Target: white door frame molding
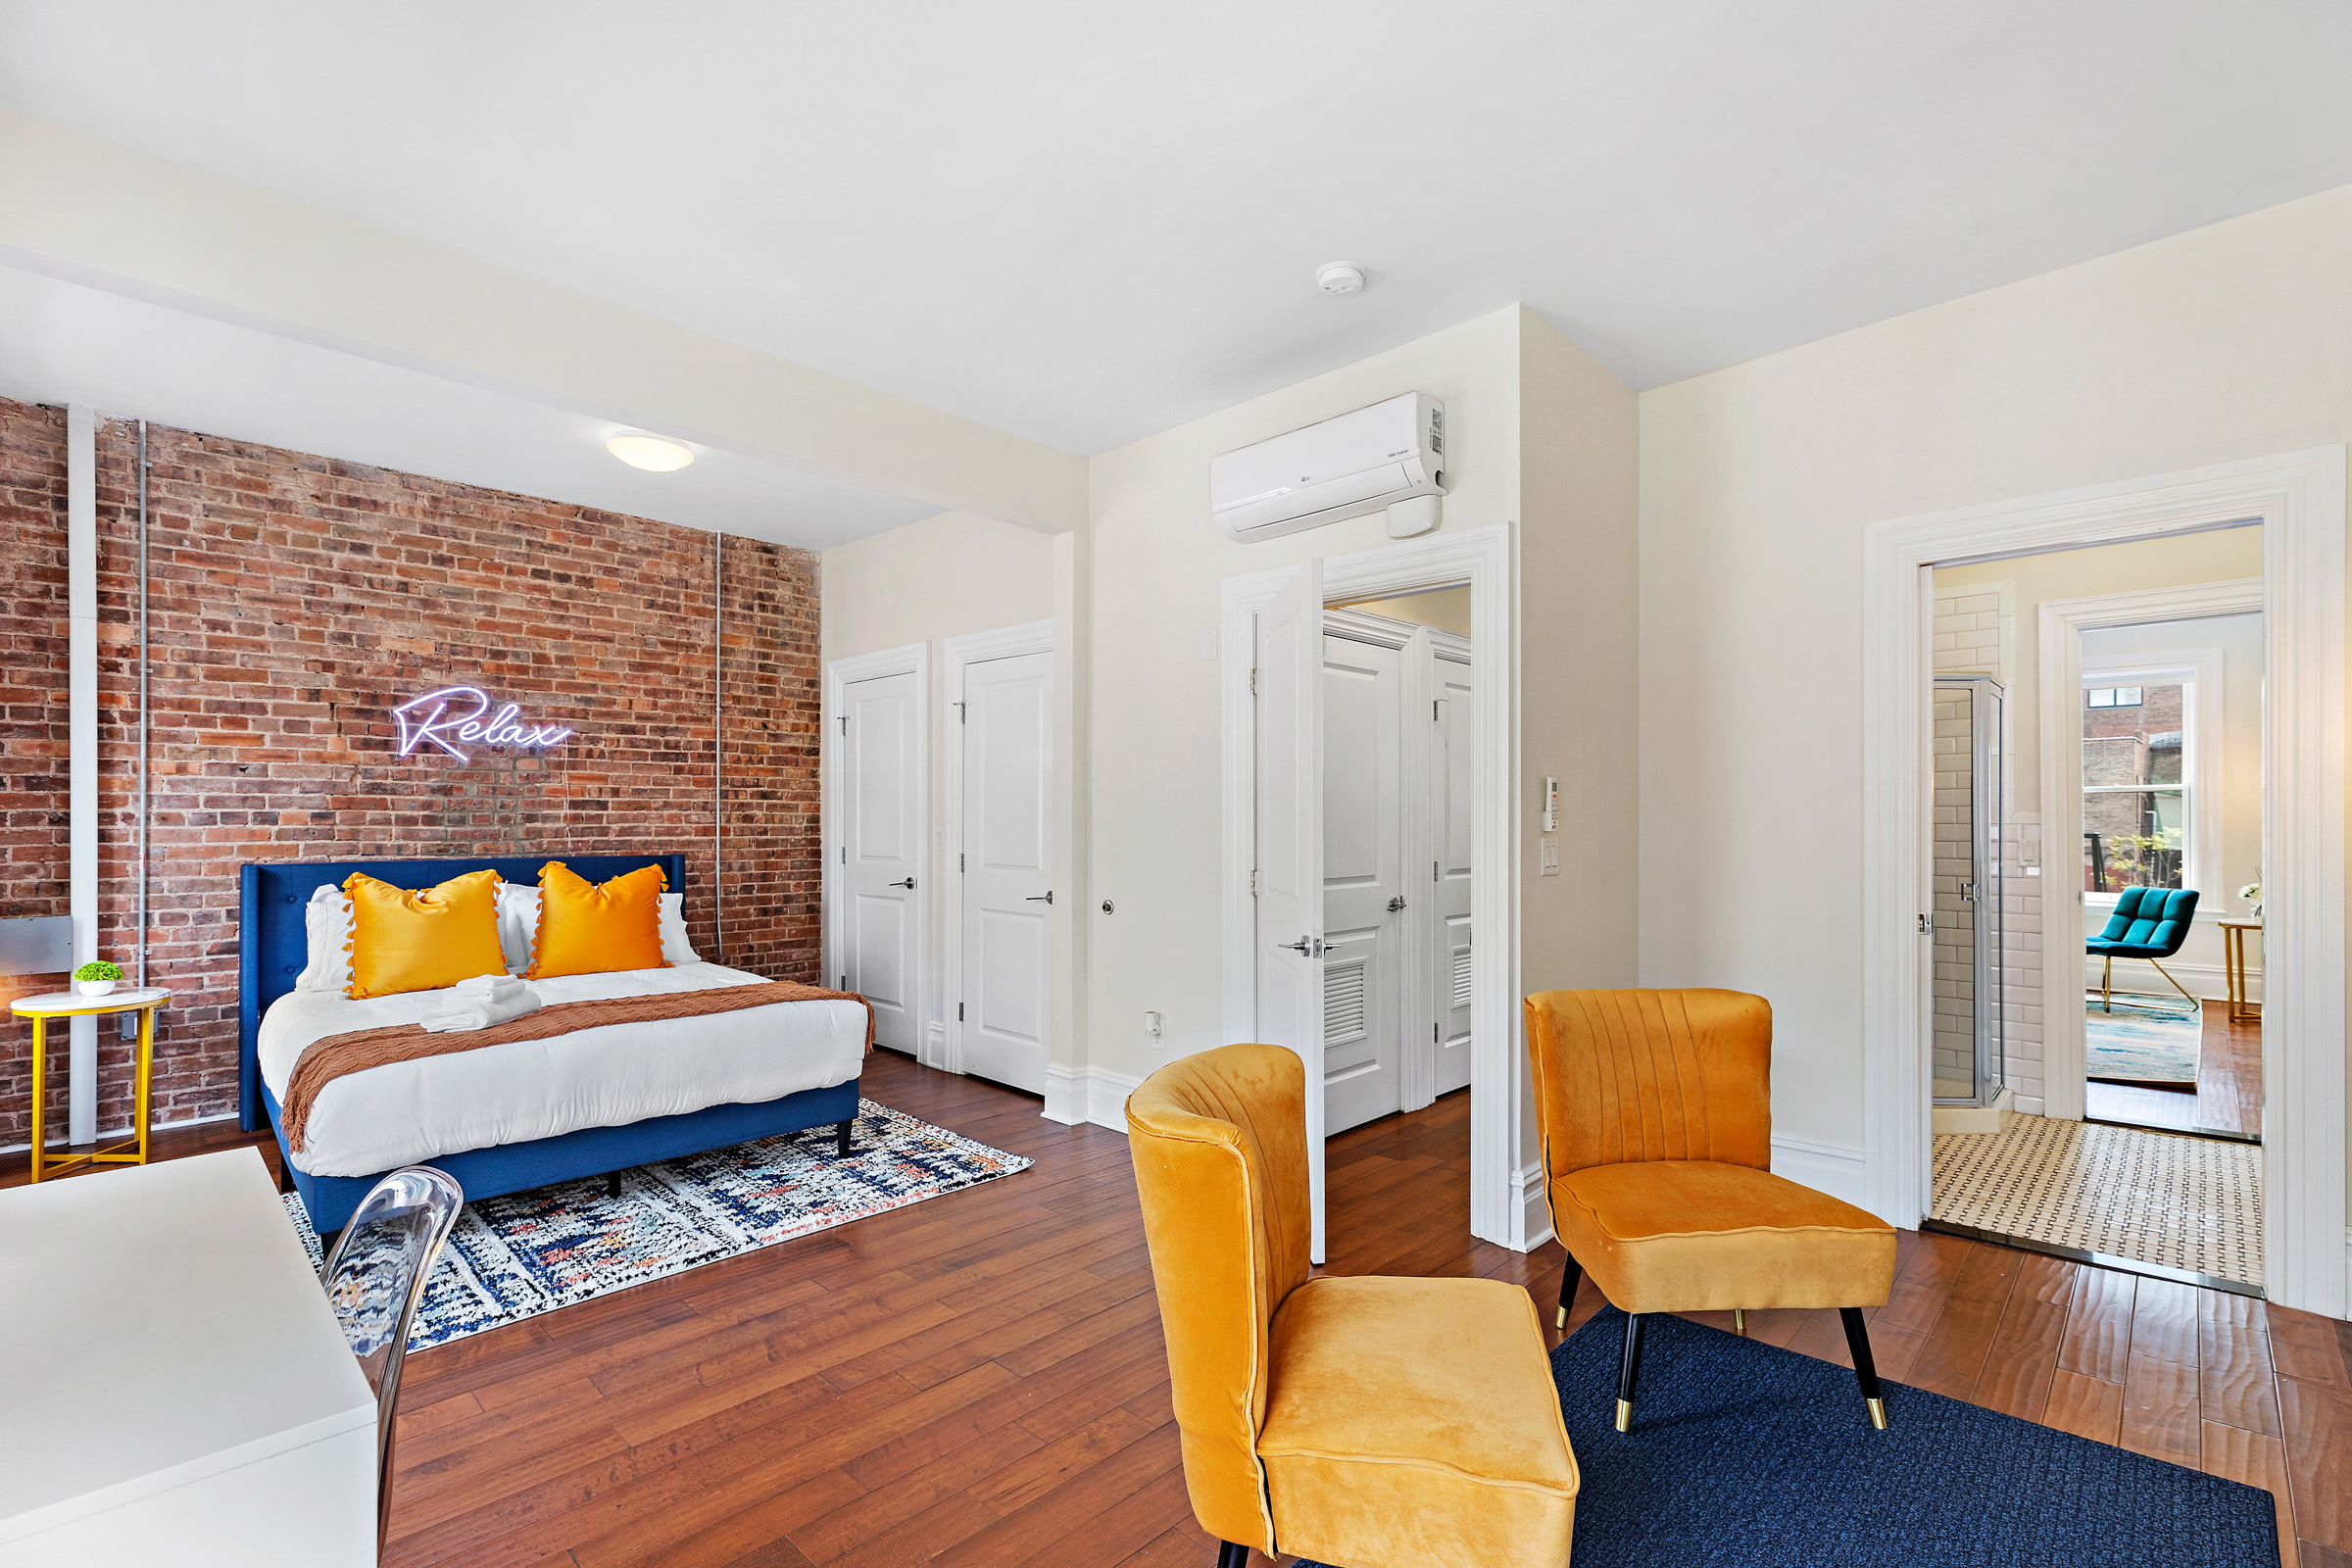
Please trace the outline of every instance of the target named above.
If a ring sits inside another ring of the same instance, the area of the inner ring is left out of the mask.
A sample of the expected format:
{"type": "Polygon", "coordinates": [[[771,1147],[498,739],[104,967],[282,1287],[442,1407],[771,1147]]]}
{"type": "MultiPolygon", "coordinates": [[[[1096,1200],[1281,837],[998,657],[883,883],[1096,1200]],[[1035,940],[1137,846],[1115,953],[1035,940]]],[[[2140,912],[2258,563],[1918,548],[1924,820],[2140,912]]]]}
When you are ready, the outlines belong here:
{"type": "Polygon", "coordinates": [[[944,699],[942,713],[944,734],[943,808],[945,837],[942,869],[945,977],[941,1007],[944,1031],[944,1060],[930,1064],[960,1075],[964,1072],[964,1022],[956,1016],[952,1000],[961,995],[964,957],[962,908],[963,802],[964,737],[961,707],[966,667],[987,661],[1054,651],[1054,622],[1049,618],[950,637],[943,643],[942,689],[958,695],[944,699]],[[956,721],[944,718],[950,708],[958,711],[956,721]]]}
{"type": "MultiPolygon", "coordinates": [[[[2062,979],[2071,984],[2082,976],[2087,920],[2083,901],[2073,895],[2082,825],[2081,730],[2079,691],[2086,673],[2080,635],[2083,630],[2257,612],[2263,609],[2263,579],[2247,578],[2044,602],[2038,608],[2039,783],[2044,840],[2042,933],[2044,1089],[2047,1115],[2078,1120],[2085,1113],[2084,1018],[2079,1006],[2055,1004],[2062,979]],[[2067,878],[2062,897],[2053,875],[2067,878]]],[[[2208,719],[2222,696],[2208,684],[2197,696],[2199,749],[2224,745],[2208,719]]],[[[2219,837],[2222,804],[2217,789],[2198,801],[2195,826],[2201,838],[2219,837]]],[[[2200,914],[2219,915],[2224,888],[2201,888],[2200,914]]],[[[2180,655],[2130,658],[2132,668],[2157,667],[2180,655]]],[[[2199,860],[2220,863],[2217,845],[2210,857],[2200,848],[2199,860]]]]}
{"type": "MultiPolygon", "coordinates": [[[[1914,1225],[1929,1206],[1930,1111],[1917,913],[1927,907],[1925,710],[1932,671],[1927,603],[1934,564],[2189,533],[2256,519],[2263,524],[2266,698],[2264,801],[2266,900],[2264,1127],[2266,1291],[2272,1301],[2341,1318],[2352,1296],[2346,1250],[2345,1048],[2345,448],[2337,445],[2034,498],[1881,522],[1864,531],[1863,1086],[1867,1205],[1895,1224],[1914,1225]]],[[[2045,986],[2078,971],[2073,961],[2045,970],[2045,986]]]]}
{"type": "MultiPolygon", "coordinates": [[[[1543,1186],[1521,1171],[1520,1127],[1526,1108],[1518,924],[1514,623],[1512,525],[1501,523],[1325,559],[1325,600],[1369,598],[1465,581],[1472,591],[1472,657],[1477,675],[1474,729],[1473,922],[1478,935],[1472,957],[1471,1230],[1473,1235],[1523,1251],[1549,1238],[1543,1186]]],[[[1225,1039],[1250,1041],[1255,1030],[1254,909],[1250,884],[1254,839],[1254,760],[1250,660],[1233,654],[1254,647],[1250,617],[1297,566],[1225,578],[1220,589],[1222,776],[1222,938],[1225,1039]]]]}
{"type": "MultiPolygon", "coordinates": [[[[843,973],[846,881],[841,875],[841,839],[837,832],[843,808],[845,754],[836,725],[844,711],[845,686],[857,681],[904,673],[913,675],[917,717],[912,764],[916,780],[918,862],[926,865],[932,835],[929,750],[930,715],[929,644],[921,643],[828,662],[824,693],[821,825],[826,971],[820,979],[832,979],[843,973]]],[[[913,969],[909,993],[925,1010],[937,1006],[930,962],[931,923],[925,888],[917,888],[913,969]]],[[[918,1051],[930,1035],[927,1016],[918,1034],[918,1051]]]]}

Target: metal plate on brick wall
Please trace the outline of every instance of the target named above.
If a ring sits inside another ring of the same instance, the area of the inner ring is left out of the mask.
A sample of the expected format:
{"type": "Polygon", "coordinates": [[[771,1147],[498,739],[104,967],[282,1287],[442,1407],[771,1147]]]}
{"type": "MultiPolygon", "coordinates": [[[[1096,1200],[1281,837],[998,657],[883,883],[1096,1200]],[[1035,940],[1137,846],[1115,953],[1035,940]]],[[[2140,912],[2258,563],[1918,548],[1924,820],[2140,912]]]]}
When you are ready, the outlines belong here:
{"type": "Polygon", "coordinates": [[[65,972],[72,968],[72,917],[56,916],[0,918],[0,975],[27,975],[65,972]]]}

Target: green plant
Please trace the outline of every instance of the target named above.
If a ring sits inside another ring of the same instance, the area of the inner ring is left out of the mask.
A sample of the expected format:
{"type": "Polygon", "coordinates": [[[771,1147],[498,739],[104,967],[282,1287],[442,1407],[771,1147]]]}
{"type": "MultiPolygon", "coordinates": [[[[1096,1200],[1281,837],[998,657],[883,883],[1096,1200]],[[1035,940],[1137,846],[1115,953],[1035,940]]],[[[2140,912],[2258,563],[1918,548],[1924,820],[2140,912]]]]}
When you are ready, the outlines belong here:
{"type": "Polygon", "coordinates": [[[74,971],[73,978],[79,981],[121,980],[123,976],[123,970],[118,965],[108,960],[93,960],[84,963],[74,971]]]}

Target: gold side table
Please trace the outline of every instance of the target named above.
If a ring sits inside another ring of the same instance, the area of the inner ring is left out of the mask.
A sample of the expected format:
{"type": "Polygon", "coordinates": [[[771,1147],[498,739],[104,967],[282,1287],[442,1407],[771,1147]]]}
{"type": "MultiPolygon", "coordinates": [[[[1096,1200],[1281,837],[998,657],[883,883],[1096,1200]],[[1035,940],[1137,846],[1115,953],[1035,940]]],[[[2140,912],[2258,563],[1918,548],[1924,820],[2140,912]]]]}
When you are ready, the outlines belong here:
{"type": "Polygon", "coordinates": [[[2245,940],[2247,931],[2260,932],[2263,928],[2261,920],[2236,920],[2225,919],[2219,922],[2224,934],[2226,982],[2228,994],[2228,1019],[2232,1024],[2260,1022],[2261,1004],[2250,1000],[2245,940]]]}
{"type": "Polygon", "coordinates": [[[114,992],[104,996],[60,993],[19,999],[11,1004],[12,1013],[31,1020],[30,1181],[37,1183],[56,1170],[85,1163],[146,1164],[149,1156],[149,1128],[154,1028],[157,1011],[169,1002],[170,992],[157,987],[114,992]],[[44,1137],[46,1031],[49,1020],[119,1014],[135,1010],[140,1014],[135,1060],[135,1136],[85,1153],[67,1155],[53,1160],[46,1157],[44,1137]]]}

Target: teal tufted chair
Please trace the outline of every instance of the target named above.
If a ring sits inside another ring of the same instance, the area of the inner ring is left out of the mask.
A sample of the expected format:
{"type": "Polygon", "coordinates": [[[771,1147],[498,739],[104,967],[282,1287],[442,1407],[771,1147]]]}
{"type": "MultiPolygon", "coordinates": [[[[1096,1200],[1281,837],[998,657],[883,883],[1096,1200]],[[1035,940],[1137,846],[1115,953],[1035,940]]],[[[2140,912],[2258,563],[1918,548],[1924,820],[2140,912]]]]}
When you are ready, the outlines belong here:
{"type": "Polygon", "coordinates": [[[2101,933],[2086,940],[2087,953],[2103,956],[2102,993],[2104,1010],[2112,1011],[2112,961],[2117,956],[2146,959],[2185,998],[2200,1017],[2203,1004],[2156,960],[2176,955],[2187,936],[2199,897],[2195,890],[2132,887],[2122,890],[2112,917],[2101,933]]]}

